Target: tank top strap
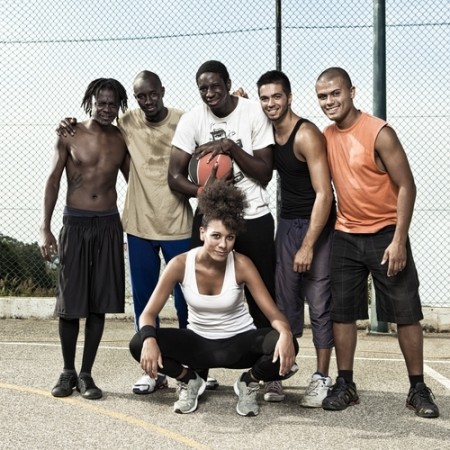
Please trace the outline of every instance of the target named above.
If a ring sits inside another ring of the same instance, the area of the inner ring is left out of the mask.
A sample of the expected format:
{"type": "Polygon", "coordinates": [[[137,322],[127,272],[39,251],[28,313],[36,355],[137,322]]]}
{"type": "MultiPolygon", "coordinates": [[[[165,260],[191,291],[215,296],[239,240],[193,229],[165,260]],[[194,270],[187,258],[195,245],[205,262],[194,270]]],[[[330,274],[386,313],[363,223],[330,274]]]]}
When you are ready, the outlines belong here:
{"type": "Polygon", "coordinates": [[[295,125],[287,141],[282,147],[289,146],[289,148],[293,148],[293,143],[297,132],[303,123],[310,122],[306,119],[302,118],[300,118],[295,125]]]}
{"type": "Polygon", "coordinates": [[[226,269],[224,277],[224,286],[232,286],[236,284],[235,267],[235,260],[234,258],[235,254],[234,250],[229,253],[229,254],[227,258],[226,269]]]}
{"type": "Polygon", "coordinates": [[[184,275],[183,282],[182,284],[186,286],[188,285],[197,288],[195,273],[195,261],[196,255],[199,249],[200,248],[194,248],[189,250],[187,254],[186,259],[184,275]]]}

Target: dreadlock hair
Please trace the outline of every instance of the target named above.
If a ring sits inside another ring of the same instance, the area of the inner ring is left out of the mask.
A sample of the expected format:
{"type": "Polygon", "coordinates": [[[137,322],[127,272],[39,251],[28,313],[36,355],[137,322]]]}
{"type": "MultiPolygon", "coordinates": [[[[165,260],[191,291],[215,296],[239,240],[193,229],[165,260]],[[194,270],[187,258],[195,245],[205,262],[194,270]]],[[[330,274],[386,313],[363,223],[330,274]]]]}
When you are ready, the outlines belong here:
{"type": "Polygon", "coordinates": [[[114,79],[110,78],[100,78],[91,82],[86,90],[84,97],[82,101],[81,106],[88,115],[91,116],[92,110],[92,97],[97,98],[100,91],[105,89],[113,91],[115,95],[116,100],[122,112],[126,111],[128,106],[127,103],[127,94],[125,89],[121,83],[114,79]]]}
{"type": "Polygon", "coordinates": [[[202,226],[206,228],[211,220],[220,220],[227,229],[232,232],[237,234],[245,229],[245,225],[244,214],[244,210],[247,205],[245,194],[239,189],[229,184],[222,180],[217,180],[209,185],[207,185],[198,197],[198,208],[203,215],[202,222],[202,226]]]}
{"type": "Polygon", "coordinates": [[[345,86],[350,89],[353,85],[350,77],[347,71],[340,67],[330,67],[322,72],[317,79],[318,82],[320,79],[329,80],[335,78],[341,78],[344,82],[345,86]]]}
{"type": "Polygon", "coordinates": [[[214,60],[209,60],[202,64],[199,68],[196,74],[196,80],[197,84],[200,76],[204,73],[210,72],[219,74],[223,80],[225,84],[230,80],[229,74],[227,68],[222,62],[214,60]]]}
{"type": "Polygon", "coordinates": [[[257,84],[258,91],[260,90],[261,86],[269,84],[280,84],[284,92],[288,97],[291,93],[291,86],[289,78],[282,72],[277,70],[272,70],[265,73],[258,79],[257,84]]]}

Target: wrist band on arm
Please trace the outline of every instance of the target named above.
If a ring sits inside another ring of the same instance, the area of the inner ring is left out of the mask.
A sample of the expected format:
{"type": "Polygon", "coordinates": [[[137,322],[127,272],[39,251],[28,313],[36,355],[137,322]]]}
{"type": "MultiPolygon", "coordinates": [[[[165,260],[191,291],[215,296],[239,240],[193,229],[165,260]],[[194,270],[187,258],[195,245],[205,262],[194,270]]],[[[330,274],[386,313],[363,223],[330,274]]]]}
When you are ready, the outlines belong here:
{"type": "Polygon", "coordinates": [[[142,341],[143,342],[148,338],[157,338],[157,332],[156,328],[150,325],[144,325],[139,331],[142,341]]]}

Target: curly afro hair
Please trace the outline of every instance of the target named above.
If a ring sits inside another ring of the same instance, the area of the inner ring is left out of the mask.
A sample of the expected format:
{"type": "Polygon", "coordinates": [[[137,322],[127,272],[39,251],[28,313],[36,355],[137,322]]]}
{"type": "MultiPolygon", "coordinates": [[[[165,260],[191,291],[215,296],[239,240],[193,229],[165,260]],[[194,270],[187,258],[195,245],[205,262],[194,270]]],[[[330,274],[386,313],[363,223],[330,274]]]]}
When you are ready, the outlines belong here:
{"type": "Polygon", "coordinates": [[[244,210],[247,205],[245,194],[239,189],[221,180],[216,180],[213,184],[207,185],[198,198],[198,206],[200,211],[203,215],[202,226],[206,228],[211,220],[220,220],[227,229],[236,234],[244,230],[245,226],[244,214],[244,210]]]}

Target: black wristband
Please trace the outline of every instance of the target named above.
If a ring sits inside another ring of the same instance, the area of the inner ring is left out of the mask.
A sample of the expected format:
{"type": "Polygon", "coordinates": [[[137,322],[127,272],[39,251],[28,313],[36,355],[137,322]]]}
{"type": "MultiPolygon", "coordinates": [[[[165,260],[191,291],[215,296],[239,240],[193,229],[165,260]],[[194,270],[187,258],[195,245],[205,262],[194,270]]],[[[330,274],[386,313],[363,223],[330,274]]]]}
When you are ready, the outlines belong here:
{"type": "Polygon", "coordinates": [[[157,332],[156,328],[150,325],[145,325],[140,329],[139,333],[143,342],[148,338],[157,338],[157,332]]]}

